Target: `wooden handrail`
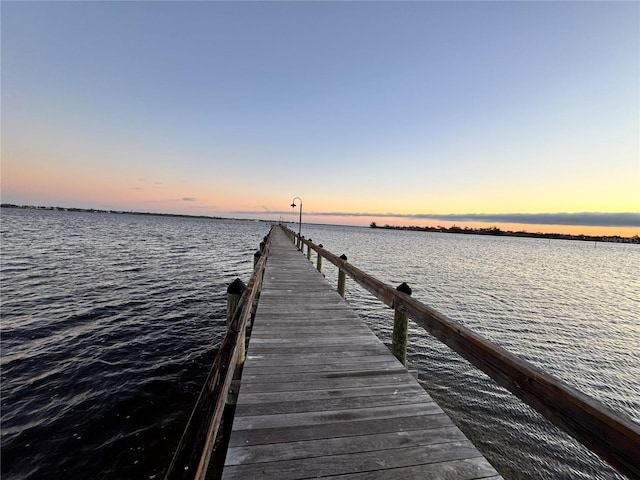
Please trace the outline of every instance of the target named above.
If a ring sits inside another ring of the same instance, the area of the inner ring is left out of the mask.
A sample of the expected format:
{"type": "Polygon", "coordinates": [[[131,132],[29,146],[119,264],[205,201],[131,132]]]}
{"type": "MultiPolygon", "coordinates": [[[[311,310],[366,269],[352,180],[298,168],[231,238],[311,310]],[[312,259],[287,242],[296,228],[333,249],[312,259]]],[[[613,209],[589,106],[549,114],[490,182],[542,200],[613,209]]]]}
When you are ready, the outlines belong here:
{"type": "MultiPolygon", "coordinates": [[[[300,241],[329,261],[388,306],[403,312],[417,324],[526,403],[554,424],[572,436],[623,474],[633,479],[640,479],[640,426],[631,419],[583,393],[568,384],[502,348],[415,299],[378,280],[321,247],[302,237],[300,241]]],[[[288,234],[294,239],[299,235],[286,228],[288,234]]]]}
{"type": "Polygon", "coordinates": [[[173,458],[165,476],[165,480],[205,479],[212,451],[215,444],[221,422],[227,396],[231,386],[235,368],[240,351],[239,337],[245,333],[253,305],[261,286],[262,278],[266,264],[273,231],[273,228],[267,238],[262,252],[255,265],[253,273],[241,297],[215,359],[207,379],[194,408],[173,458]]]}

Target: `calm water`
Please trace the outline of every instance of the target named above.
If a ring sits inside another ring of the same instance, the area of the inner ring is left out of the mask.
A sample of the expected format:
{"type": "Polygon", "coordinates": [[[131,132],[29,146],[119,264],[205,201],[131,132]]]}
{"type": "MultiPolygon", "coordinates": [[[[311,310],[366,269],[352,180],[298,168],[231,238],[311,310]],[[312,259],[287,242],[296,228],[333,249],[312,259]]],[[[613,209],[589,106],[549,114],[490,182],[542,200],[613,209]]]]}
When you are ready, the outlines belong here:
{"type": "MultiPolygon", "coordinates": [[[[88,478],[162,478],[211,363],[224,329],[226,285],[237,277],[248,280],[255,250],[269,227],[266,223],[183,218],[2,209],[2,322],[1,326],[2,432],[2,477],[7,479],[88,478]]],[[[639,246],[378,230],[359,228],[303,225],[303,234],[389,284],[410,283],[415,297],[640,422],[640,299],[640,250],[639,246]]],[[[621,478],[599,460],[418,328],[413,328],[411,335],[410,366],[418,370],[424,386],[507,479],[546,478],[621,478]]],[[[392,312],[348,280],[347,299],[385,343],[390,339],[392,312]]],[[[325,262],[326,278],[335,286],[336,270],[325,262]]]]}

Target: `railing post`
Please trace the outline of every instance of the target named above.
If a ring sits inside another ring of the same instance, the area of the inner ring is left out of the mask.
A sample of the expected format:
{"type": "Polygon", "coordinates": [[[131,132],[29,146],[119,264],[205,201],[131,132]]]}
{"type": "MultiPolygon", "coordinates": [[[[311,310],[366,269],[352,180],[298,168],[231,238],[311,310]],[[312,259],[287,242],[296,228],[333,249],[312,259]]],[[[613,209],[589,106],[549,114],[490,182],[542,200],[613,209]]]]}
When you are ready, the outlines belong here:
{"type": "MultiPolygon", "coordinates": [[[[317,254],[317,268],[318,272],[321,272],[322,270],[322,256],[319,251],[317,254]]],[[[321,244],[318,245],[320,246],[318,247],[323,248],[323,245],[321,244]]]]}
{"type": "MultiPolygon", "coordinates": [[[[310,260],[311,258],[311,249],[310,245],[307,245],[307,259],[310,260]]],[[[309,243],[310,242],[313,240],[309,239],[309,243]]]]}
{"type": "MultiPolygon", "coordinates": [[[[345,298],[346,281],[346,273],[341,269],[339,269],[338,278],[338,285],[337,290],[340,295],[344,298],[345,298]]],[[[341,259],[345,261],[348,259],[347,258],[344,254],[340,256],[340,260],[341,259]]]]}
{"type": "MultiPolygon", "coordinates": [[[[394,315],[394,324],[392,338],[392,354],[406,367],[407,365],[407,353],[408,331],[408,319],[405,313],[396,308],[394,315]]],[[[411,296],[412,291],[408,284],[404,282],[395,288],[398,291],[411,296]]]]}
{"type": "Polygon", "coordinates": [[[256,266],[262,255],[261,251],[259,250],[254,253],[254,268],[255,270],[256,266]]]}
{"type": "MultiPolygon", "coordinates": [[[[228,329],[233,318],[235,310],[237,309],[242,294],[247,287],[238,277],[227,287],[227,318],[226,323],[228,329]]],[[[238,336],[239,352],[233,379],[239,379],[240,375],[245,359],[245,332],[240,332],[238,336]]],[[[235,404],[237,401],[237,392],[233,392],[228,395],[227,404],[235,404]]]]}

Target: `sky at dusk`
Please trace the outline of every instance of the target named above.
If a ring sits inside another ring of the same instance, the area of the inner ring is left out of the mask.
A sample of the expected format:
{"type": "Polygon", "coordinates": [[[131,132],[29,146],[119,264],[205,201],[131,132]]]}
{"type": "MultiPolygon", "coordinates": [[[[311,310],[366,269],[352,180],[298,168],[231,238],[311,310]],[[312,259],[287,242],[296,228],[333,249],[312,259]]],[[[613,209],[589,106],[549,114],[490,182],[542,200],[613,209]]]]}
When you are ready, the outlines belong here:
{"type": "Polygon", "coordinates": [[[640,235],[640,2],[23,2],[1,1],[1,198],[3,203],[192,214],[242,218],[297,220],[299,210],[290,206],[294,197],[302,197],[304,221],[318,223],[488,227],[544,232],[640,235]]]}

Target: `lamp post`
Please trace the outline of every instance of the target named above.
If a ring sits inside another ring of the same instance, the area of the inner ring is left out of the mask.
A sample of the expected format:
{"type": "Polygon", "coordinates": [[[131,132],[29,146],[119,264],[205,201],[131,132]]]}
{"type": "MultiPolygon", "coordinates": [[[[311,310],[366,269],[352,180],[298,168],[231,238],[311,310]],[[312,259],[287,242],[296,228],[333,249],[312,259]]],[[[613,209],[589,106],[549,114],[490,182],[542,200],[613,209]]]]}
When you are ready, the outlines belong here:
{"type": "Polygon", "coordinates": [[[298,242],[298,246],[300,249],[301,243],[301,231],[302,211],[302,199],[299,197],[295,197],[292,202],[291,207],[294,208],[296,207],[296,202],[295,204],[296,199],[299,200],[299,204],[300,208],[299,213],[299,221],[298,242]]]}

